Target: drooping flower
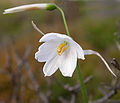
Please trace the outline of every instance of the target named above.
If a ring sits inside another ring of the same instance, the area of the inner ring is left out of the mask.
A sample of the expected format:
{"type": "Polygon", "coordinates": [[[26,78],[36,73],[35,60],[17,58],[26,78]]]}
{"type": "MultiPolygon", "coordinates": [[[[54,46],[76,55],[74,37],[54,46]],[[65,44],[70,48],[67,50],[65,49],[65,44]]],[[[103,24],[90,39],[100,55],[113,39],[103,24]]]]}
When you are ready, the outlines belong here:
{"type": "Polygon", "coordinates": [[[39,4],[32,4],[19,6],[12,8],[11,8],[4,10],[3,14],[13,13],[18,12],[31,10],[44,9],[49,10],[49,11],[53,10],[57,8],[55,4],[49,3],[41,3],[39,4]]]}
{"type": "Polygon", "coordinates": [[[50,76],[57,71],[58,67],[59,68],[63,76],[72,77],[72,75],[75,70],[77,62],[77,59],[80,59],[85,60],[84,55],[96,54],[97,55],[101,58],[107,67],[110,72],[115,76],[116,76],[112,71],[107,63],[102,56],[98,53],[94,51],[90,50],[83,50],[79,44],[75,42],[72,38],[66,35],[57,33],[47,33],[47,34],[43,36],[40,40],[40,42],[44,42],[39,48],[37,52],[35,54],[35,59],[36,59],[40,62],[46,62],[43,68],[43,73],[44,71],[45,76],[50,76]]]}

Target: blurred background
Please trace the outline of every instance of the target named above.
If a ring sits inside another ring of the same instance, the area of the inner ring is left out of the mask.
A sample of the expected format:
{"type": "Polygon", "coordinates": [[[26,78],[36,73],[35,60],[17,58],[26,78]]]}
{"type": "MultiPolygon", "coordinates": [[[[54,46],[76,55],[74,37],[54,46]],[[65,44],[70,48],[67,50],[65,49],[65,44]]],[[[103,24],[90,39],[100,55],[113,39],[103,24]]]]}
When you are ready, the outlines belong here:
{"type": "MultiPolygon", "coordinates": [[[[42,103],[46,102],[47,103],[46,98],[50,98],[47,100],[51,103],[82,103],[82,99],[81,92],[76,93],[76,95],[72,95],[73,91],[66,90],[64,85],[68,84],[71,88],[79,82],[76,70],[73,76],[74,77],[70,78],[63,77],[59,71],[55,72],[54,77],[44,77],[43,71],[43,67],[44,63],[39,63],[35,60],[34,55],[41,43],[38,42],[42,35],[33,28],[31,21],[33,21],[39,27],[42,32],[46,33],[51,32],[66,33],[62,18],[60,13],[58,10],[50,11],[43,10],[29,11],[12,14],[3,15],[2,13],[5,9],[26,4],[37,3],[46,3],[50,2],[55,3],[62,8],[65,13],[68,25],[71,35],[75,41],[79,43],[84,49],[91,49],[97,51],[104,57],[111,67],[113,71],[117,74],[120,72],[113,66],[111,64],[112,59],[116,58],[119,63],[120,61],[120,32],[119,34],[120,26],[120,0],[90,0],[92,1],[86,0],[28,0],[1,0],[0,3],[0,64],[0,103],[42,103]],[[69,102],[73,97],[74,102],[69,102]]],[[[113,79],[115,79],[109,72],[106,67],[100,59],[100,58],[94,55],[86,56],[86,58],[84,61],[80,60],[80,64],[82,73],[84,79],[90,76],[93,76],[92,80],[89,81],[86,85],[88,95],[90,100],[93,101],[103,97],[102,93],[100,88],[105,88],[104,84],[108,85],[108,87],[114,84],[113,79]]],[[[110,99],[114,100],[120,100],[120,91],[110,99]]]]}

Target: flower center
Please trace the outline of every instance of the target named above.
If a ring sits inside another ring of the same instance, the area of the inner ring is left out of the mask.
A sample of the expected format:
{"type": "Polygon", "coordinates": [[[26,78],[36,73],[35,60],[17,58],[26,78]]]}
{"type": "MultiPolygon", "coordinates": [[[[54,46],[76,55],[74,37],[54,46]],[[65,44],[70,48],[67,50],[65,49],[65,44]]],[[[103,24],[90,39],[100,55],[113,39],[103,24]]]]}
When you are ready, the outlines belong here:
{"type": "Polygon", "coordinates": [[[61,56],[63,53],[64,52],[66,51],[68,47],[67,42],[63,42],[65,43],[61,43],[58,48],[57,51],[59,56],[61,56]]]}

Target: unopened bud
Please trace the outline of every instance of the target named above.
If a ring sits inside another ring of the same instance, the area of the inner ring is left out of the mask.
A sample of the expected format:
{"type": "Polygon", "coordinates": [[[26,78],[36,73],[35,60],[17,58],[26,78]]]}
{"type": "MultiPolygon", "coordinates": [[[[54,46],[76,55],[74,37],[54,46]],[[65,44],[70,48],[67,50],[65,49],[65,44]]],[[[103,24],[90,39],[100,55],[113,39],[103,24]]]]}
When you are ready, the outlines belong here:
{"type": "Polygon", "coordinates": [[[46,3],[42,3],[44,4],[34,4],[24,5],[12,8],[4,10],[3,14],[13,13],[18,12],[32,10],[42,9],[51,10],[49,11],[56,9],[56,5],[54,4],[46,3]]]}

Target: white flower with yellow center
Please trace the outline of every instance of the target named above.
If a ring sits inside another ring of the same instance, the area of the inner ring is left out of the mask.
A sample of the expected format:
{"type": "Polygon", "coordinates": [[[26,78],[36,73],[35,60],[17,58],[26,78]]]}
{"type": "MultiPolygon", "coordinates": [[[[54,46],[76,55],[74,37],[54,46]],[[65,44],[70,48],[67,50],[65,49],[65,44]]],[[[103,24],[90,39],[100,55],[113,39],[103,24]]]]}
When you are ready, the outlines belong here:
{"type": "Polygon", "coordinates": [[[46,62],[43,68],[43,73],[44,71],[45,76],[50,76],[57,71],[58,67],[59,68],[63,76],[72,77],[72,75],[76,67],[77,61],[77,59],[80,59],[85,60],[84,55],[96,54],[97,55],[101,58],[107,67],[110,72],[115,76],[116,76],[111,70],[109,66],[100,54],[94,51],[90,50],[83,50],[79,44],[75,42],[72,38],[63,34],[55,33],[47,33],[47,34],[43,36],[40,40],[40,42],[45,42],[39,47],[38,52],[35,53],[35,59],[36,59],[40,62],[46,62]]]}

